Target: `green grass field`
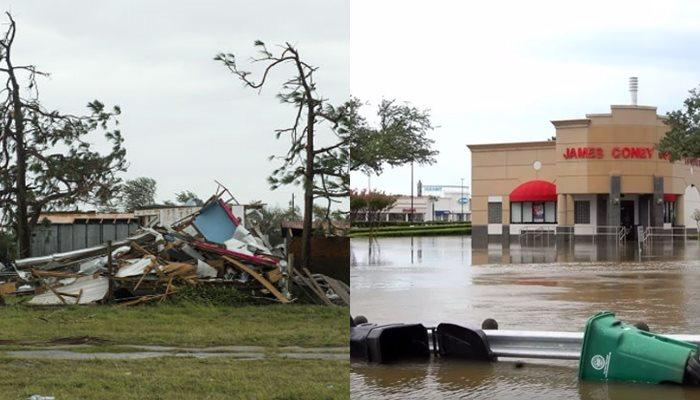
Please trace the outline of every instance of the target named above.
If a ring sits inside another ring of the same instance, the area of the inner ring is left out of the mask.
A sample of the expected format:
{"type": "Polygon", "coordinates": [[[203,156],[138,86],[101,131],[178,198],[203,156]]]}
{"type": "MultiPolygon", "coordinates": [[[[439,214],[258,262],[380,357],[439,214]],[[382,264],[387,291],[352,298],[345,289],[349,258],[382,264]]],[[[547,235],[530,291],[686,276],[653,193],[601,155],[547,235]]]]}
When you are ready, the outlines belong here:
{"type": "Polygon", "coordinates": [[[60,306],[39,308],[21,305],[0,307],[0,340],[49,340],[62,337],[79,336],[95,336],[115,344],[146,344],[184,346],[240,345],[279,346],[295,345],[308,347],[319,346],[348,346],[348,308],[310,305],[277,305],[237,307],[186,304],[162,304],[132,307],[110,306],[60,306]]]}
{"type": "Polygon", "coordinates": [[[313,359],[298,360],[282,358],[275,348],[285,346],[320,347],[348,347],[348,308],[310,305],[220,306],[182,302],[133,307],[105,306],[32,307],[18,304],[0,307],[0,340],[21,341],[25,344],[9,342],[0,348],[0,361],[3,377],[0,381],[0,399],[25,399],[34,394],[54,396],[58,399],[339,399],[349,398],[349,361],[313,359]],[[225,358],[163,357],[158,359],[120,360],[89,360],[21,359],[11,358],[5,351],[36,348],[27,345],[26,341],[35,341],[38,346],[55,338],[89,336],[104,339],[106,343],[73,350],[87,352],[130,352],[119,344],[183,346],[248,345],[265,346],[265,360],[252,360],[225,358]]]}
{"type": "Polygon", "coordinates": [[[69,399],[166,399],[171,400],[204,399],[349,399],[349,361],[270,359],[259,361],[225,359],[165,358],[154,360],[122,361],[101,361],[19,360],[0,357],[3,377],[0,381],[0,399],[25,399],[34,394],[53,396],[60,400],[69,399]]]}

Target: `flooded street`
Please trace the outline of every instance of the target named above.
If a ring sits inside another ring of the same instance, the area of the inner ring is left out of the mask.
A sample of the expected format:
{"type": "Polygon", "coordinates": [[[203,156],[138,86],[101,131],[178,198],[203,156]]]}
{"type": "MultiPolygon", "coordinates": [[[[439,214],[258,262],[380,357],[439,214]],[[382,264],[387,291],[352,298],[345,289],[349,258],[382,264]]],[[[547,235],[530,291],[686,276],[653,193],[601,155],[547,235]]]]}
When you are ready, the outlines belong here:
{"type": "MultiPolygon", "coordinates": [[[[366,316],[370,322],[382,323],[403,322],[433,326],[440,322],[477,325],[486,318],[495,318],[503,330],[530,330],[582,331],[587,319],[598,311],[610,310],[626,322],[645,321],[654,332],[700,334],[700,248],[695,240],[684,245],[660,244],[640,254],[634,242],[622,247],[599,244],[581,244],[560,248],[549,246],[520,246],[517,242],[504,251],[498,243],[486,249],[472,249],[469,235],[453,237],[386,238],[370,242],[365,238],[351,239],[351,314],[366,316]]],[[[586,399],[651,398],[700,398],[700,390],[679,387],[578,382],[576,361],[527,361],[521,369],[512,360],[489,364],[438,360],[427,363],[407,363],[389,366],[352,363],[351,379],[353,398],[582,398],[586,399]]]]}

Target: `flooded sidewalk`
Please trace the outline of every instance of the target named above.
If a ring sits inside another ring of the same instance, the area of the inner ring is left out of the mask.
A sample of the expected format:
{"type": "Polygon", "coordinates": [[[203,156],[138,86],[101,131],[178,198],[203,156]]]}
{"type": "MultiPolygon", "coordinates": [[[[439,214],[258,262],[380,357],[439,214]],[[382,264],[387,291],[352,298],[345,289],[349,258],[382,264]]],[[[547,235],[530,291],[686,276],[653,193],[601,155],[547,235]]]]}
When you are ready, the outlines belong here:
{"type": "MultiPolygon", "coordinates": [[[[496,318],[500,329],[529,330],[582,331],[587,319],[600,310],[614,311],[620,319],[632,322],[645,321],[655,332],[700,334],[700,248],[697,241],[689,241],[685,244],[664,244],[640,253],[635,244],[612,246],[591,243],[565,247],[545,246],[521,246],[515,243],[505,250],[497,243],[483,249],[472,249],[470,236],[452,237],[388,238],[371,241],[367,239],[351,239],[352,316],[363,315],[375,323],[415,322],[433,326],[440,322],[478,325],[486,318],[496,318]]],[[[642,385],[605,385],[577,382],[577,362],[535,362],[528,360],[523,368],[515,368],[513,361],[487,365],[450,361],[390,366],[353,363],[351,378],[353,398],[380,396],[395,398],[417,393],[418,397],[527,398],[633,398],[650,394],[641,390],[663,390],[657,395],[672,398],[700,397],[694,389],[650,387],[642,385]]]]}

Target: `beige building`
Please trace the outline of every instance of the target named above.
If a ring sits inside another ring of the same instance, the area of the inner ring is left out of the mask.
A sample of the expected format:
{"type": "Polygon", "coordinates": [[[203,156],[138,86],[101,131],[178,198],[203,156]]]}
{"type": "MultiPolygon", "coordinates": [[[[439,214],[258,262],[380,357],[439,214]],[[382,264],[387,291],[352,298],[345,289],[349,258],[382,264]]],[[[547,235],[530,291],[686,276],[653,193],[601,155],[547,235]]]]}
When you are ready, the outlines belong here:
{"type": "Polygon", "coordinates": [[[685,227],[696,229],[691,213],[700,208],[700,160],[690,159],[672,163],[654,148],[668,129],[662,116],[657,115],[655,107],[631,105],[613,105],[609,114],[589,114],[581,119],[551,121],[556,131],[555,141],[468,145],[472,155],[472,234],[475,245],[484,245],[490,238],[507,240],[525,230],[549,231],[563,237],[607,235],[635,239],[638,233],[650,227],[685,227]]]}

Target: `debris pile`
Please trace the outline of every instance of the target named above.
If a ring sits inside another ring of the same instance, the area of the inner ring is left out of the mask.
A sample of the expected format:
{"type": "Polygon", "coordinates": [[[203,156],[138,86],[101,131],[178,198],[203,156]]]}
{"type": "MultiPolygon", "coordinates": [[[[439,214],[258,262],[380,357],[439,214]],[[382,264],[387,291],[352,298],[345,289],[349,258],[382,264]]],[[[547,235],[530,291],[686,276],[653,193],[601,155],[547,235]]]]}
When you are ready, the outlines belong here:
{"type": "Polygon", "coordinates": [[[0,295],[33,296],[26,304],[39,305],[64,305],[115,302],[125,306],[163,300],[185,286],[198,285],[222,285],[262,298],[281,303],[303,301],[329,305],[349,305],[349,289],[346,284],[321,274],[313,274],[307,269],[295,270],[280,249],[273,250],[261,235],[250,232],[233,213],[230,204],[220,197],[225,191],[217,193],[204,203],[201,209],[168,227],[144,227],[135,235],[124,240],[95,247],[47,256],[22,259],[3,269],[0,263],[0,295]]]}

